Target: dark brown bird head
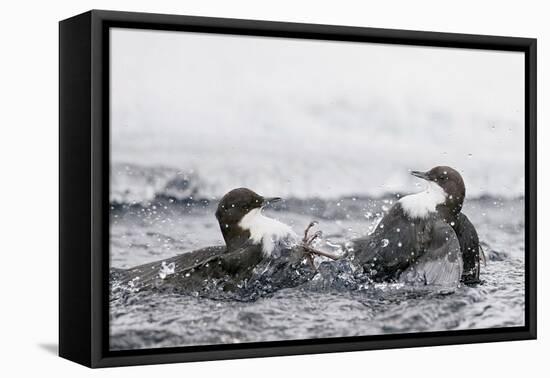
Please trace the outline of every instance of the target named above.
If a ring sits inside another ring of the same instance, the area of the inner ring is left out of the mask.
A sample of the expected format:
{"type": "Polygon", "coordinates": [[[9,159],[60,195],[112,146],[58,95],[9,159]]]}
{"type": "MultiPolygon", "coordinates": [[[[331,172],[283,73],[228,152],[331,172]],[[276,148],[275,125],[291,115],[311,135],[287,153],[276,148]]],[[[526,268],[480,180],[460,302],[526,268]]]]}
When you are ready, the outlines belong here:
{"type": "Polygon", "coordinates": [[[444,190],[446,196],[446,200],[441,209],[439,209],[450,215],[454,218],[460,213],[465,196],[465,185],[462,177],[459,172],[452,168],[447,166],[437,166],[426,172],[416,171],[411,172],[412,175],[437,184],[439,186],[444,190]]]}
{"type": "Polygon", "coordinates": [[[215,214],[220,226],[221,231],[228,249],[232,250],[239,247],[250,238],[250,231],[244,230],[239,226],[239,222],[251,211],[255,209],[260,209],[266,205],[282,200],[278,197],[264,197],[247,188],[238,188],[230,191],[223,196],[219,203],[215,214]]]}

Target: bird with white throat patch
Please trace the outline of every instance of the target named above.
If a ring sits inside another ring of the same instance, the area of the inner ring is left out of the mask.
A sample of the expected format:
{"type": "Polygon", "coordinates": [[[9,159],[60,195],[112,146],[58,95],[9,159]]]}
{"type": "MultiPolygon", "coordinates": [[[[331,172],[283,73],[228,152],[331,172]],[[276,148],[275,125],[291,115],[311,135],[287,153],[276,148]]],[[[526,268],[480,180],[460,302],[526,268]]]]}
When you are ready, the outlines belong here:
{"type": "Polygon", "coordinates": [[[383,217],[372,234],[353,240],[347,244],[348,251],[353,254],[354,259],[374,281],[395,281],[448,286],[457,286],[461,280],[465,282],[473,282],[479,279],[479,258],[482,253],[475,228],[461,211],[465,195],[465,186],[461,175],[453,167],[437,166],[426,172],[412,171],[411,174],[426,181],[427,185],[424,191],[403,197],[391,207],[387,214],[383,217]]]}
{"type": "MultiPolygon", "coordinates": [[[[201,292],[209,280],[221,280],[225,283],[224,290],[229,287],[236,288],[238,284],[257,276],[258,270],[265,275],[269,270],[264,268],[269,267],[273,273],[278,275],[278,279],[283,285],[286,278],[285,272],[295,272],[307,259],[311,264],[313,255],[319,254],[332,259],[337,258],[328,253],[315,250],[311,245],[317,234],[310,238],[308,232],[313,223],[307,227],[304,237],[301,241],[291,227],[262,213],[265,207],[282,200],[278,197],[264,197],[247,188],[237,188],[226,193],[218,203],[215,214],[226,246],[214,246],[188,252],[168,259],[147,264],[126,270],[116,272],[120,277],[122,283],[127,282],[142,289],[153,286],[159,277],[165,284],[170,282],[182,290],[201,292]]],[[[300,279],[307,279],[313,273],[310,268],[300,279]]]]}

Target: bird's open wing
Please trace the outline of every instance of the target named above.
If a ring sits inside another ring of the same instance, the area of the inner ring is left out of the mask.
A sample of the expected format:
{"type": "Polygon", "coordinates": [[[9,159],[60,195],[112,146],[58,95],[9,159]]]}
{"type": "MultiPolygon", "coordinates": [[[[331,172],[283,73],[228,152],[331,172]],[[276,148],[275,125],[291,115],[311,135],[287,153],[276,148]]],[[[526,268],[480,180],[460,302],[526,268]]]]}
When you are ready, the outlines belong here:
{"type": "Polygon", "coordinates": [[[174,274],[170,275],[163,280],[162,285],[166,287],[171,287],[179,291],[188,292],[201,292],[209,289],[212,284],[226,290],[230,290],[250,276],[253,270],[262,259],[261,244],[244,243],[246,244],[233,251],[215,255],[210,258],[195,264],[190,265],[174,274]]]}
{"type": "Polygon", "coordinates": [[[414,220],[408,218],[403,212],[401,205],[396,203],[378,225],[375,231],[369,235],[352,241],[351,245],[354,255],[355,262],[363,267],[364,271],[375,281],[392,281],[397,279],[401,273],[409,267],[412,261],[418,258],[428,236],[427,221],[418,219],[414,220]]]}
{"type": "Polygon", "coordinates": [[[152,286],[157,279],[160,279],[160,275],[163,269],[167,269],[170,274],[178,274],[189,269],[190,267],[201,264],[217,256],[222,256],[226,251],[226,246],[212,246],[182,254],[166,259],[145,264],[128,269],[112,269],[111,274],[118,284],[124,286],[132,282],[132,285],[140,288],[147,288],[152,286]]]}
{"type": "Polygon", "coordinates": [[[463,267],[460,245],[456,234],[452,227],[442,220],[438,219],[434,222],[429,234],[429,238],[426,242],[425,252],[405,271],[400,275],[400,281],[405,282],[419,283],[429,285],[435,285],[449,287],[456,287],[459,283],[462,275],[463,267]]]}

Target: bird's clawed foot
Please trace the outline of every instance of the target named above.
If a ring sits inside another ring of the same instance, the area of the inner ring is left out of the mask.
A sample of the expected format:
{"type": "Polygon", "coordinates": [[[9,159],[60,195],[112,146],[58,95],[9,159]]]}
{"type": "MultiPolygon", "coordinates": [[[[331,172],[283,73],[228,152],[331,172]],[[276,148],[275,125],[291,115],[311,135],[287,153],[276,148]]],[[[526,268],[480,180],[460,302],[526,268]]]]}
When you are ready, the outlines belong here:
{"type": "Polygon", "coordinates": [[[304,231],[304,234],[301,245],[305,252],[305,257],[306,259],[313,269],[315,269],[314,260],[315,255],[323,256],[329,258],[336,261],[339,257],[330,253],[322,251],[316,249],[312,246],[313,242],[322,236],[322,231],[318,230],[310,236],[310,230],[319,223],[316,221],[311,221],[304,231]]]}
{"type": "Polygon", "coordinates": [[[302,241],[305,245],[310,246],[313,242],[313,241],[322,236],[322,231],[317,231],[311,236],[309,236],[309,233],[312,228],[318,224],[318,222],[316,221],[311,221],[304,231],[304,236],[302,240],[302,241]]]}

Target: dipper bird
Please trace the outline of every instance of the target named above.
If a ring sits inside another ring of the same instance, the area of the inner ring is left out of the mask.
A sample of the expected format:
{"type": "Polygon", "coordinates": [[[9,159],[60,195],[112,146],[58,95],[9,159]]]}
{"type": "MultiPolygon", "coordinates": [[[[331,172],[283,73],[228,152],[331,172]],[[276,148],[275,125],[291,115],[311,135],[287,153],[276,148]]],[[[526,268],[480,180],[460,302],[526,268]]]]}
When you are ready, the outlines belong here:
{"type": "Polygon", "coordinates": [[[426,172],[412,171],[412,175],[427,181],[427,188],[419,193],[403,197],[391,207],[389,211],[382,219],[372,234],[351,241],[347,249],[354,254],[354,258],[370,276],[374,281],[390,281],[411,282],[449,286],[455,286],[462,280],[467,283],[479,282],[479,264],[481,249],[475,228],[466,216],[461,212],[465,194],[465,186],[461,175],[451,167],[437,166],[426,172]]]}
{"type": "Polygon", "coordinates": [[[282,199],[278,197],[266,198],[246,188],[239,188],[230,191],[220,200],[215,214],[225,242],[225,246],[212,246],[179,255],[172,258],[143,265],[126,270],[118,270],[113,273],[120,285],[128,285],[139,290],[156,286],[168,285],[178,290],[200,292],[207,290],[209,286],[215,285],[225,290],[233,290],[247,280],[255,279],[267,282],[274,288],[280,285],[292,285],[309,278],[314,272],[302,263],[304,259],[317,251],[310,247],[312,239],[307,236],[308,231],[301,242],[296,233],[287,225],[262,214],[263,208],[282,199]]]}

